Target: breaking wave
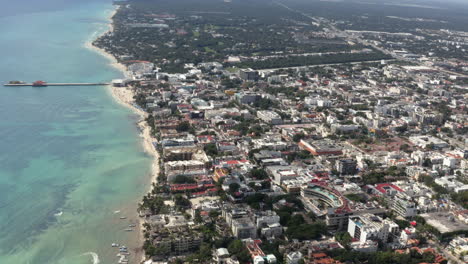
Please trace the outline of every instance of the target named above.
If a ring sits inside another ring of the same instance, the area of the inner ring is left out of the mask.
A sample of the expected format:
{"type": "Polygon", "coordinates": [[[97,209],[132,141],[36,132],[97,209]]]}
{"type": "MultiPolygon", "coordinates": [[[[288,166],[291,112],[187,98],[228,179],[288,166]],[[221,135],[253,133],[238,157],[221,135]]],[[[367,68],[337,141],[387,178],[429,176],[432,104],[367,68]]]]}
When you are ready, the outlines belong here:
{"type": "Polygon", "coordinates": [[[81,255],[90,255],[92,258],[92,264],[99,264],[100,262],[98,254],[94,252],[87,252],[81,255]]]}

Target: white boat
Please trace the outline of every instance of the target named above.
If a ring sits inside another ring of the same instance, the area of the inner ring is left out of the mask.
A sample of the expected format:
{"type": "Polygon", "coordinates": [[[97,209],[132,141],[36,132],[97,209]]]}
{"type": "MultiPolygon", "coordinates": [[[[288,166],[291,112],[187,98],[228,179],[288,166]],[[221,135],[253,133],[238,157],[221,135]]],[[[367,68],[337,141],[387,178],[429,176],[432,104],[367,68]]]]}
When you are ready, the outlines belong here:
{"type": "Polygon", "coordinates": [[[53,215],[57,217],[63,215],[63,212],[61,210],[57,210],[55,214],[53,215]]]}
{"type": "Polygon", "coordinates": [[[119,247],[119,244],[115,243],[112,243],[112,247],[119,247]]]}
{"type": "Polygon", "coordinates": [[[126,217],[122,217],[124,216],[120,217],[120,219],[126,219],[126,217]]]}

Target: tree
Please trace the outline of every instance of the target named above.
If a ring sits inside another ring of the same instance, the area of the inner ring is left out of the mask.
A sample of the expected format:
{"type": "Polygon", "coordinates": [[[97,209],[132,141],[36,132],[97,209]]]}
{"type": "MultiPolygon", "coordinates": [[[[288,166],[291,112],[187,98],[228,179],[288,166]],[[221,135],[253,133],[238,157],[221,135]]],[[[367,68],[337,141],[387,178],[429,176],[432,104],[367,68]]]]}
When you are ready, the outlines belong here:
{"type": "Polygon", "coordinates": [[[335,235],[335,239],[346,248],[348,248],[351,242],[352,242],[352,238],[350,234],[347,232],[337,232],[335,235]]]}
{"type": "Polygon", "coordinates": [[[468,208],[468,191],[463,191],[456,193],[452,193],[451,196],[452,200],[456,203],[460,204],[462,206],[466,209],[468,208]]]}
{"type": "Polygon", "coordinates": [[[186,132],[190,130],[191,126],[189,122],[187,121],[183,121],[181,122],[177,125],[176,130],[179,132],[186,132]]]}
{"type": "Polygon", "coordinates": [[[228,245],[228,250],[232,255],[236,256],[240,263],[247,263],[251,260],[250,255],[247,249],[241,240],[236,240],[238,239],[234,240],[228,245]]]}
{"type": "Polygon", "coordinates": [[[238,191],[240,189],[240,185],[237,183],[231,183],[229,186],[229,191],[230,193],[234,193],[238,191]]]}
{"type": "Polygon", "coordinates": [[[346,194],[345,196],[350,200],[355,202],[359,202],[363,203],[367,201],[366,200],[362,195],[356,194],[350,193],[352,194],[346,194]]]}
{"type": "Polygon", "coordinates": [[[268,179],[268,175],[267,172],[263,169],[259,168],[261,169],[252,169],[250,173],[252,177],[258,180],[268,179]]]}
{"type": "Polygon", "coordinates": [[[385,176],[385,172],[377,171],[372,171],[364,175],[363,176],[363,180],[364,184],[375,184],[379,183],[384,182],[385,176]]]}
{"type": "Polygon", "coordinates": [[[273,107],[277,106],[277,104],[276,102],[271,100],[267,98],[260,98],[262,99],[258,100],[254,103],[254,107],[261,108],[259,109],[265,110],[270,109],[268,108],[273,107]]]}
{"type": "Polygon", "coordinates": [[[400,151],[408,152],[410,148],[410,146],[409,145],[405,143],[406,144],[402,144],[400,147],[400,151]]]}
{"type": "Polygon", "coordinates": [[[146,108],[146,98],[145,94],[139,93],[133,97],[135,99],[135,103],[142,108],[146,108]]]}
{"type": "Polygon", "coordinates": [[[432,165],[432,163],[430,159],[425,159],[422,165],[424,167],[431,167],[432,165]]]}
{"type": "Polygon", "coordinates": [[[216,144],[210,143],[211,144],[206,144],[204,148],[204,152],[205,151],[207,155],[214,157],[214,156],[218,155],[218,150],[216,144]]]}
{"type": "Polygon", "coordinates": [[[209,212],[209,216],[211,219],[215,219],[221,214],[217,211],[212,210],[212,211],[209,212]]]}
{"type": "Polygon", "coordinates": [[[180,194],[176,194],[174,197],[174,202],[176,206],[181,207],[187,207],[191,205],[190,201],[186,198],[180,194]]]}
{"type": "Polygon", "coordinates": [[[312,156],[310,152],[306,150],[304,150],[300,151],[297,155],[297,157],[300,159],[307,159],[312,158],[312,156]]]}
{"type": "Polygon", "coordinates": [[[194,220],[196,224],[197,222],[198,224],[203,222],[203,220],[201,216],[200,209],[196,209],[195,212],[194,220]]]}
{"type": "Polygon", "coordinates": [[[432,143],[430,143],[426,145],[425,149],[428,150],[433,150],[434,148],[434,144],[432,143]]]}
{"type": "Polygon", "coordinates": [[[176,184],[185,184],[190,183],[188,184],[195,183],[197,182],[193,179],[189,177],[182,175],[177,175],[174,180],[173,182],[176,184]]]}
{"type": "Polygon", "coordinates": [[[148,209],[150,210],[152,214],[159,214],[167,212],[168,210],[167,206],[164,203],[164,199],[160,196],[153,196],[149,194],[143,197],[143,202],[141,206],[142,209],[148,209]]]}
{"type": "Polygon", "coordinates": [[[302,133],[297,133],[299,134],[295,134],[293,137],[293,140],[294,142],[298,142],[306,136],[302,133]]]}
{"type": "Polygon", "coordinates": [[[307,240],[316,239],[320,238],[322,235],[327,233],[327,229],[325,223],[319,222],[312,224],[299,224],[299,218],[295,218],[294,215],[288,223],[288,228],[286,234],[290,239],[307,240]]]}
{"type": "Polygon", "coordinates": [[[210,245],[206,243],[202,243],[197,253],[188,256],[184,263],[188,262],[189,263],[206,263],[210,261],[212,257],[211,245],[210,247],[210,245]]]}
{"type": "Polygon", "coordinates": [[[404,229],[410,226],[410,223],[409,222],[405,220],[395,219],[394,221],[397,225],[398,223],[398,225],[400,229],[404,229]]]}

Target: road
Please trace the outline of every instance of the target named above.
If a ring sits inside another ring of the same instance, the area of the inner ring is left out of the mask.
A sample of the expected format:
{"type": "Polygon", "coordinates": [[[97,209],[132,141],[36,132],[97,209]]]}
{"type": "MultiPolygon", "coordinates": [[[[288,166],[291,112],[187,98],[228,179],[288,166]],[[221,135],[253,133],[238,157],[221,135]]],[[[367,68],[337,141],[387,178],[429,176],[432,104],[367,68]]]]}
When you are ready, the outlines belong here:
{"type": "MultiPolygon", "coordinates": [[[[394,53],[382,47],[380,47],[363,39],[356,35],[352,35],[345,31],[339,29],[334,26],[331,22],[326,19],[322,18],[320,20],[305,13],[295,9],[291,8],[283,3],[275,2],[277,4],[281,6],[290,11],[298,13],[305,17],[310,19],[315,22],[324,24],[337,36],[343,37],[350,41],[353,41],[373,48],[398,60],[405,61],[413,63],[420,64],[414,61],[394,53]]],[[[438,71],[447,73],[452,75],[461,76],[468,79],[468,75],[451,71],[437,67],[433,67],[433,69],[438,71]]],[[[321,65],[316,65],[319,66],[321,65]]]]}
{"type": "MultiPolygon", "coordinates": [[[[259,72],[268,71],[273,71],[283,69],[294,69],[299,70],[297,69],[302,69],[310,67],[329,66],[337,65],[350,64],[354,65],[358,64],[367,63],[372,63],[379,62],[379,63],[383,60],[371,60],[369,61],[349,62],[338,63],[324,64],[317,64],[301,66],[290,67],[274,68],[262,69],[258,69],[259,72]]],[[[384,60],[387,61],[393,61],[396,59],[390,59],[388,60],[384,60]]]]}

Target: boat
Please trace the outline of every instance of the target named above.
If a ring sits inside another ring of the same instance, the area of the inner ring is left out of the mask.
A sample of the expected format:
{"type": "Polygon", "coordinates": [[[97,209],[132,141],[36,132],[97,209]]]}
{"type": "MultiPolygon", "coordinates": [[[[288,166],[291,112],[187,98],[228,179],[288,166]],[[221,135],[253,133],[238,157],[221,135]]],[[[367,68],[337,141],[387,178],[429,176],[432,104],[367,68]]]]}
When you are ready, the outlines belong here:
{"type": "Polygon", "coordinates": [[[136,227],[136,224],[131,224],[127,227],[133,228],[131,227],[136,227]]]}
{"type": "Polygon", "coordinates": [[[131,228],[127,228],[129,229],[125,229],[124,231],[127,231],[130,232],[134,230],[131,228]]]}
{"type": "Polygon", "coordinates": [[[112,247],[119,247],[119,244],[115,243],[112,243],[112,247]]]}
{"type": "Polygon", "coordinates": [[[32,87],[46,87],[47,85],[47,83],[43,81],[39,80],[37,81],[36,81],[32,83],[32,87]]]}
{"type": "Polygon", "coordinates": [[[61,210],[57,210],[55,214],[53,215],[57,217],[63,215],[63,212],[61,210]]]}
{"type": "Polygon", "coordinates": [[[26,82],[14,80],[15,81],[9,81],[8,84],[12,84],[16,85],[21,84],[26,84],[26,82]]]}
{"type": "Polygon", "coordinates": [[[127,218],[123,216],[119,218],[122,219],[122,220],[127,218]]]}

